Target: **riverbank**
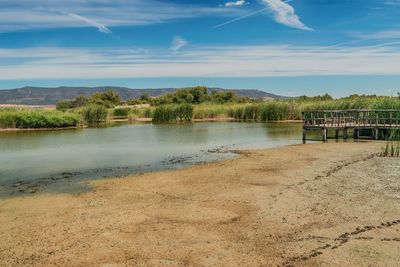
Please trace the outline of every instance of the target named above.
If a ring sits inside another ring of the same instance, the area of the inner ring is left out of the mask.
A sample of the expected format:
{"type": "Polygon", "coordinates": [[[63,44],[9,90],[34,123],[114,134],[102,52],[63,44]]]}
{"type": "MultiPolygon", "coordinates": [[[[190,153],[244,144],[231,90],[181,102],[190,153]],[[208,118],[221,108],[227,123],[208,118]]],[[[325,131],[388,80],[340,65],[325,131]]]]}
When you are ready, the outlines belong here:
{"type": "Polygon", "coordinates": [[[28,131],[26,132],[35,131],[57,131],[70,130],[74,130],[79,129],[84,127],[79,127],[75,126],[77,127],[69,127],[51,128],[6,128],[4,129],[0,128],[0,132],[15,132],[28,131]]]}
{"type": "Polygon", "coordinates": [[[135,266],[184,266],[188,265],[245,266],[395,266],[400,260],[400,204],[398,200],[400,196],[400,168],[398,159],[380,158],[376,156],[382,146],[381,142],[360,142],[299,145],[266,150],[244,152],[236,159],[191,167],[183,170],[151,173],[118,179],[110,179],[91,182],[94,191],[76,196],[68,195],[42,195],[0,201],[0,265],[135,266]]]}

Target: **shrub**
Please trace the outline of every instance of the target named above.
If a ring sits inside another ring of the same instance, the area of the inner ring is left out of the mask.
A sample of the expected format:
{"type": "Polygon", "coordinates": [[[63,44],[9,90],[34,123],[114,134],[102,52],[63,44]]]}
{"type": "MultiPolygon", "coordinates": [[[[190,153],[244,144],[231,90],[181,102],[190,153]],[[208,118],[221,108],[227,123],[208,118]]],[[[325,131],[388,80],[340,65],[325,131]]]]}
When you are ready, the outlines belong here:
{"type": "Polygon", "coordinates": [[[71,113],[66,112],[43,110],[21,109],[7,109],[5,110],[0,110],[0,128],[12,128],[27,129],[50,128],[54,128],[75,127],[79,125],[80,119],[79,115],[71,113]]]}
{"type": "Polygon", "coordinates": [[[119,117],[127,117],[129,115],[130,109],[131,108],[116,108],[115,110],[114,108],[113,114],[114,116],[119,117]]]}
{"type": "Polygon", "coordinates": [[[84,120],[87,124],[90,127],[97,126],[101,124],[102,123],[106,122],[107,116],[107,110],[104,106],[100,105],[89,105],[85,107],[84,107],[82,111],[84,120]]]}
{"type": "Polygon", "coordinates": [[[188,122],[192,121],[193,115],[193,107],[191,104],[183,103],[185,104],[175,105],[161,105],[155,108],[153,112],[152,117],[154,123],[173,123],[178,121],[181,122],[188,122]]]}

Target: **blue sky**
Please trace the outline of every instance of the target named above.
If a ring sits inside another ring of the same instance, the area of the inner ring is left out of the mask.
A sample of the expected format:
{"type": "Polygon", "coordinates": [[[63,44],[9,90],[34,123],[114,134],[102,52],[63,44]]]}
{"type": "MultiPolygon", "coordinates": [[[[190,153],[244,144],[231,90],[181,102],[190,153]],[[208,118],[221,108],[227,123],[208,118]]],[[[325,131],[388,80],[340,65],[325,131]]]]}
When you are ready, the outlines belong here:
{"type": "Polygon", "coordinates": [[[319,94],[327,92],[339,96],[355,93],[369,93],[395,95],[400,89],[400,0],[293,0],[289,1],[273,0],[170,0],[71,0],[67,1],[29,0],[0,1],[0,89],[13,88],[27,85],[38,86],[88,86],[107,85],[126,86],[134,88],[179,87],[198,85],[231,88],[256,88],[283,95],[319,94]]]}

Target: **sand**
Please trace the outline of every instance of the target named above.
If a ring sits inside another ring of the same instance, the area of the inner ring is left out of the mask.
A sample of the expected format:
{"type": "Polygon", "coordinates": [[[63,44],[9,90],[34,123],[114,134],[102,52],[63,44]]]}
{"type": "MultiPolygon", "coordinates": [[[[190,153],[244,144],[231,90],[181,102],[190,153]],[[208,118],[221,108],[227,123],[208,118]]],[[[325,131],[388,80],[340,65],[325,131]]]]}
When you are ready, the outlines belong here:
{"type": "Polygon", "coordinates": [[[195,166],[183,170],[152,173],[123,178],[102,180],[91,182],[94,190],[77,196],[63,194],[47,195],[0,200],[0,266],[229,266],[397,266],[400,260],[400,160],[376,157],[383,143],[364,143],[360,142],[298,145],[274,149],[245,152],[233,160],[195,166]]]}

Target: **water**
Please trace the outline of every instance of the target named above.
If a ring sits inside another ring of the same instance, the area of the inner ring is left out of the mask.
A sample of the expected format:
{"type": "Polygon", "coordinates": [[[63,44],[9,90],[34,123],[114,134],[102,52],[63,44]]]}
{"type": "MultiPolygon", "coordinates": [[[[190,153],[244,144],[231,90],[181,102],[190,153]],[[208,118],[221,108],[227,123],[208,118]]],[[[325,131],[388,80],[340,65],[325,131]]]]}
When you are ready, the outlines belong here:
{"type": "Polygon", "coordinates": [[[231,158],[235,155],[229,150],[263,148],[268,148],[301,143],[301,135],[302,125],[298,123],[208,123],[163,125],[143,124],[126,124],[116,127],[59,131],[21,132],[6,132],[0,133],[0,196],[5,196],[36,193],[41,192],[81,192],[89,189],[82,181],[99,178],[119,176],[157,170],[178,168],[201,162],[231,158]]]}

